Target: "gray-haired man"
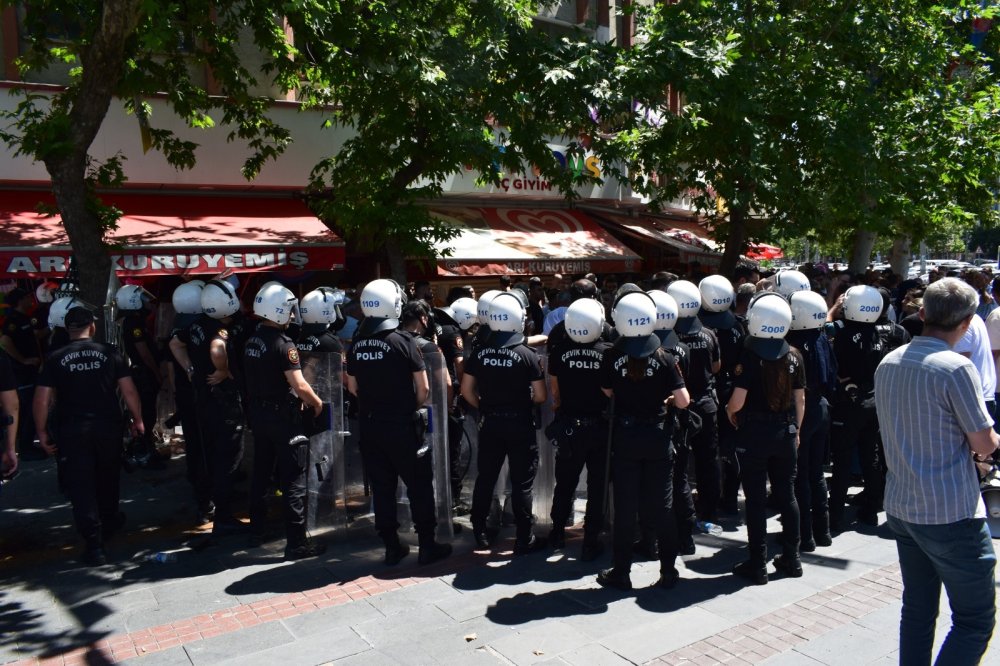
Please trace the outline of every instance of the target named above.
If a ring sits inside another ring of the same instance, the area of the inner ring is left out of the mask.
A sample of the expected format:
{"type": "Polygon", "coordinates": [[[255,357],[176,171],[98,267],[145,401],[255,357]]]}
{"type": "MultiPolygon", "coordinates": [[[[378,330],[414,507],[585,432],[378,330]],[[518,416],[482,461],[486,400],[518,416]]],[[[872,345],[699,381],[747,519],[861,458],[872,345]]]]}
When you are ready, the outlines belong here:
{"type": "Polygon", "coordinates": [[[947,590],[954,623],[938,655],[937,664],[978,664],[987,647],[995,625],[995,555],[985,518],[986,514],[973,459],[989,456],[997,449],[998,440],[980,390],[978,373],[970,361],[950,349],[962,338],[976,311],[978,297],[973,288],[959,280],[946,278],[928,286],[920,313],[924,323],[923,334],[885,357],[875,373],[876,402],[888,471],[884,503],[889,525],[896,537],[904,588],[900,635],[900,664],[930,664],[941,585],[947,590]]]}

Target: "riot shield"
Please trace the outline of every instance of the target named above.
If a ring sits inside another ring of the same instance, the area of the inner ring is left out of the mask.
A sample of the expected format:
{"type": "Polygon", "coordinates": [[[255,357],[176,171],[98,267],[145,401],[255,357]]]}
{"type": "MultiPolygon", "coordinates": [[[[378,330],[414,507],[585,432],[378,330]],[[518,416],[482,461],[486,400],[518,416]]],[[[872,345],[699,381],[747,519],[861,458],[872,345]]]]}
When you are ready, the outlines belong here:
{"type": "Polygon", "coordinates": [[[330,405],[330,419],[325,423],[329,428],[312,436],[310,440],[307,473],[307,529],[319,531],[331,529],[344,529],[347,524],[347,508],[346,504],[344,438],[346,429],[344,420],[342,370],[343,356],[335,353],[302,353],[301,360],[303,376],[323,402],[330,405]]]}
{"type": "Polygon", "coordinates": [[[439,352],[424,355],[430,387],[430,391],[427,405],[428,411],[427,427],[422,447],[427,449],[424,455],[432,455],[434,493],[437,522],[436,536],[439,541],[449,541],[453,538],[451,477],[448,432],[448,408],[451,403],[451,384],[444,356],[439,352]]]}
{"type": "MultiPolygon", "coordinates": [[[[545,435],[545,428],[552,422],[554,415],[551,396],[540,407],[539,427],[536,431],[539,454],[538,467],[533,487],[533,510],[536,526],[546,528],[551,527],[551,512],[555,481],[555,449],[545,435]]],[[[543,370],[546,374],[546,383],[548,386],[548,359],[545,350],[539,350],[539,356],[543,370]]]]}

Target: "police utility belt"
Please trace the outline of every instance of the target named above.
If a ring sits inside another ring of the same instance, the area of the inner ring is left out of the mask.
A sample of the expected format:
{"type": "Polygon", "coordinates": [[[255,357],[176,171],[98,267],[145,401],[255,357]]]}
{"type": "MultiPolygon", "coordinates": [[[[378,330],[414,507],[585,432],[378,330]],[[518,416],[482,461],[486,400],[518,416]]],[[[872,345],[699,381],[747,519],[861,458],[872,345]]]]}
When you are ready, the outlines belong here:
{"type": "Polygon", "coordinates": [[[759,423],[776,423],[785,425],[790,424],[794,424],[796,420],[794,413],[784,412],[748,412],[741,415],[744,423],[758,422],[759,423]]]}
{"type": "Polygon", "coordinates": [[[298,400],[291,399],[283,400],[259,399],[253,399],[252,403],[255,409],[278,413],[286,413],[293,412],[299,409],[298,400]]]}
{"type": "Polygon", "coordinates": [[[666,422],[666,416],[646,417],[641,417],[626,415],[620,415],[615,417],[616,424],[623,427],[646,426],[659,426],[666,422]]]}

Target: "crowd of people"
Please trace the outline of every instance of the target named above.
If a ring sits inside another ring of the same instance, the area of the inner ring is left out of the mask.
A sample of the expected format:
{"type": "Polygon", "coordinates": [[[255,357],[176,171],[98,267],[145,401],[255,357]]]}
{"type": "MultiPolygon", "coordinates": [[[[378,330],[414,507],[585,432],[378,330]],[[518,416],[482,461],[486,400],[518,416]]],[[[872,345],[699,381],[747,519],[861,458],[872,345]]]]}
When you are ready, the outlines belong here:
{"type": "MultiPolygon", "coordinates": [[[[996,360],[1000,355],[1000,278],[992,281],[976,270],[958,277],[933,276],[929,285],[878,272],[853,277],[811,265],[764,275],[755,266],[740,266],[731,277],[702,274],[696,265],[686,277],[662,271],[639,283],[610,276],[557,277],[547,288],[542,278],[517,282],[502,277],[496,288],[477,297],[471,286],[451,287],[444,299],[436,300],[429,283],[402,286],[384,278],[367,283],[351,294],[322,286],[299,299],[279,282],[264,283],[246,313],[232,276],[178,285],[170,297],[175,320],[163,358],[146,324],[153,297],[138,285],[123,286],[115,298],[120,315],[122,350],[94,342],[95,309],[71,295],[49,305],[47,323],[52,331],[44,361],[37,341],[51,331],[30,315],[33,294],[14,289],[0,343],[0,396],[9,427],[2,465],[8,476],[16,467],[15,441],[23,454],[37,436],[42,452],[58,458],[87,563],[106,561],[103,542],[124,522],[117,505],[124,421],[119,395],[131,416],[130,461],[150,466],[155,463],[156,401],[162,382],[170,382],[183,429],[189,478],[201,523],[212,522],[214,535],[245,533],[256,544],[266,539],[268,489],[276,485],[281,492],[287,559],[314,557],[325,550],[307,535],[305,524],[307,446],[325,407],[311,387],[307,356],[318,352],[344,355],[345,383],[360,430],[360,449],[370,483],[376,529],[385,546],[385,564],[394,566],[410,553],[399,536],[396,490],[403,479],[419,541],[419,563],[426,564],[449,556],[452,546],[437,541],[431,456],[422,444],[421,407],[429,400],[430,380],[423,359],[432,352],[444,355],[450,404],[448,436],[456,511],[462,508],[462,471],[458,464],[464,419],[478,423],[477,473],[468,509],[476,548],[489,549],[497,542],[498,530],[488,522],[499,472],[508,463],[516,555],[566,547],[566,532],[581,472],[587,470],[586,507],[580,559],[595,560],[603,553],[602,533],[612,524],[611,566],[598,574],[599,584],[631,590],[630,568],[635,557],[660,561],[659,588],[678,584],[677,556],[695,553],[695,534],[738,512],[738,494],[742,487],[748,533],[748,556],[732,572],[753,584],[768,584],[770,561],[781,576],[803,575],[800,553],[830,546],[853,523],[878,525],[880,512],[890,508],[889,526],[900,535],[912,513],[891,511],[907,491],[900,490],[893,461],[920,466],[901,448],[896,399],[879,384],[880,365],[944,330],[953,360],[976,384],[958,423],[968,442],[962,475],[975,474],[972,453],[986,461],[997,443],[995,435],[975,435],[996,421],[996,360]],[[539,404],[551,404],[553,420],[544,427],[545,439],[557,447],[550,530],[547,535],[534,534],[532,491],[538,467],[539,404]],[[242,458],[247,424],[254,447],[248,526],[237,517],[232,481],[242,458]],[[769,507],[781,513],[780,555],[768,557],[766,518],[769,507]],[[864,491],[849,497],[860,474],[864,491]]],[[[960,519],[980,519],[982,499],[960,519]]]]}

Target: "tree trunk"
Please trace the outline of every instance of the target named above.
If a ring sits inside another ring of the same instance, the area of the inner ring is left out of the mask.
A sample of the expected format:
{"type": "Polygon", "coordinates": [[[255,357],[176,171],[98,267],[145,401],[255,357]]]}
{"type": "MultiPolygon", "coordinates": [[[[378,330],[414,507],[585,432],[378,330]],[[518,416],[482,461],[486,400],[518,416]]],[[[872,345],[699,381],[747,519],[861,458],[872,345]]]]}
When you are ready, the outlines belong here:
{"type": "Polygon", "coordinates": [[[725,241],[724,251],[720,266],[719,273],[725,276],[731,276],[746,248],[746,210],[733,208],[730,211],[729,233],[725,241]]]}
{"type": "Polygon", "coordinates": [[[860,229],[855,232],[852,245],[852,251],[849,263],[849,272],[853,275],[862,274],[866,272],[871,258],[871,254],[878,235],[871,231],[860,229]]]}
{"type": "Polygon", "coordinates": [[[390,277],[405,288],[407,283],[407,276],[405,259],[405,255],[400,243],[394,237],[389,237],[386,241],[385,246],[385,250],[389,266],[390,277]]]}
{"type": "Polygon", "coordinates": [[[890,254],[889,261],[892,271],[896,274],[906,278],[909,270],[911,251],[911,237],[907,235],[902,235],[895,238],[892,247],[890,254]]]}

